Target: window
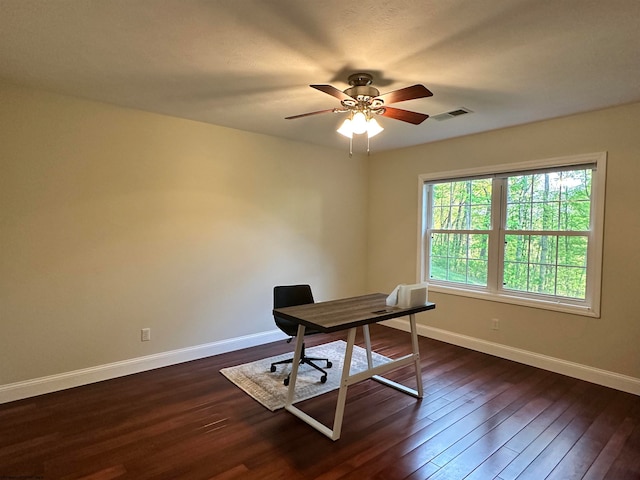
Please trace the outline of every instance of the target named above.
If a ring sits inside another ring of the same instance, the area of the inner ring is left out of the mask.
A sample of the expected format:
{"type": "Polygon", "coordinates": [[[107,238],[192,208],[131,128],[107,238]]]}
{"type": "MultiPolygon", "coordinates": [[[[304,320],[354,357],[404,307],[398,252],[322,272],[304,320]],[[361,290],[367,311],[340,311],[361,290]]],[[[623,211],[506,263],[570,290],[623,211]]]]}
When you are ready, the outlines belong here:
{"type": "Polygon", "coordinates": [[[420,262],[421,280],[429,282],[431,290],[594,316],[599,316],[600,283],[606,154],[598,153],[587,155],[523,163],[492,168],[420,176],[422,212],[420,262]]]}

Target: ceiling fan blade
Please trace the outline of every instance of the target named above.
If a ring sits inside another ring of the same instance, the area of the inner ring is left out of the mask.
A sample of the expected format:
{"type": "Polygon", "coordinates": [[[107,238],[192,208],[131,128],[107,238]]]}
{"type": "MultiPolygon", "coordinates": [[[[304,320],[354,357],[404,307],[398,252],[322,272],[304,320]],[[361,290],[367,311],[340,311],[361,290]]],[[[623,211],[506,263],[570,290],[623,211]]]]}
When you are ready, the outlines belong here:
{"type": "Polygon", "coordinates": [[[313,115],[339,111],[338,109],[333,108],[331,109],[327,109],[319,111],[310,112],[302,114],[286,117],[284,118],[287,119],[293,119],[300,118],[313,115]]]}
{"type": "Polygon", "coordinates": [[[328,94],[333,96],[341,100],[354,100],[354,98],[346,94],[342,91],[331,85],[325,84],[320,84],[318,85],[310,85],[310,87],[314,88],[328,94]]]}
{"type": "Polygon", "coordinates": [[[382,101],[386,104],[396,103],[414,99],[428,97],[434,94],[424,86],[419,84],[418,84],[400,89],[381,95],[375,98],[383,100],[382,101]]]}
{"type": "Polygon", "coordinates": [[[429,117],[429,115],[411,111],[390,107],[383,107],[380,115],[402,121],[410,123],[417,125],[421,123],[429,117]]]}

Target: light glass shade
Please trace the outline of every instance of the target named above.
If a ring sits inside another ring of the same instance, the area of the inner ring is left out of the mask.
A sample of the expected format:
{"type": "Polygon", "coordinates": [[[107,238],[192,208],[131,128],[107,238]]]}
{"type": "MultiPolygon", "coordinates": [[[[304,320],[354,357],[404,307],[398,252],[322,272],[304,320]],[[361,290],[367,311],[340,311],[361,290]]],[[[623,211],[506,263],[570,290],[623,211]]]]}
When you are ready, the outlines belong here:
{"type": "Polygon", "coordinates": [[[353,134],[351,123],[351,119],[347,118],[342,124],[338,130],[337,128],[337,132],[344,136],[348,138],[352,138],[353,134]]]}
{"type": "Polygon", "coordinates": [[[347,138],[353,138],[353,134],[360,134],[367,133],[368,138],[371,138],[383,131],[384,129],[374,118],[368,119],[364,113],[360,112],[356,112],[349,118],[345,119],[341,126],[336,131],[347,138]]]}
{"type": "Polygon", "coordinates": [[[362,112],[356,112],[352,118],[351,126],[353,133],[358,134],[364,134],[367,130],[367,120],[366,115],[362,112]]]}
{"type": "Polygon", "coordinates": [[[371,138],[373,137],[384,130],[374,118],[371,118],[368,122],[367,129],[368,137],[371,138]]]}

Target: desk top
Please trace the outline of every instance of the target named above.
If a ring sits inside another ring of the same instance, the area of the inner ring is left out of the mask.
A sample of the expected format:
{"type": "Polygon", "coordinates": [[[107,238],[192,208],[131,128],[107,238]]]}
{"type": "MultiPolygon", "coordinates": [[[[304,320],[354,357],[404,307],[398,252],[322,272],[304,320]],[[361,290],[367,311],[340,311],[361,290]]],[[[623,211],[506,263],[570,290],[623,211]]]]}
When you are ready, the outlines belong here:
{"type": "Polygon", "coordinates": [[[342,330],[417,313],[435,308],[435,303],[428,302],[424,305],[408,308],[392,307],[386,305],[387,294],[377,293],[336,300],[275,309],[273,312],[286,319],[326,333],[342,330]]]}

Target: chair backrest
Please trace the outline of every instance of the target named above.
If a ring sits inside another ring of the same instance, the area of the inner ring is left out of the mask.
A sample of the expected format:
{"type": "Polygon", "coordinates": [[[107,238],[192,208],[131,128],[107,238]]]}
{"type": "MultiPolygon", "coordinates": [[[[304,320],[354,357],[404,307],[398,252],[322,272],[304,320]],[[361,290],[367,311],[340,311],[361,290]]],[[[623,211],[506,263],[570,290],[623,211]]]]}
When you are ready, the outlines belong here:
{"type": "MultiPolygon", "coordinates": [[[[300,285],[287,285],[274,287],[273,294],[273,304],[274,308],[281,308],[314,303],[312,292],[310,285],[304,284],[300,285]]],[[[274,315],[276,325],[286,334],[290,336],[296,336],[298,324],[281,317],[274,315]]]]}

